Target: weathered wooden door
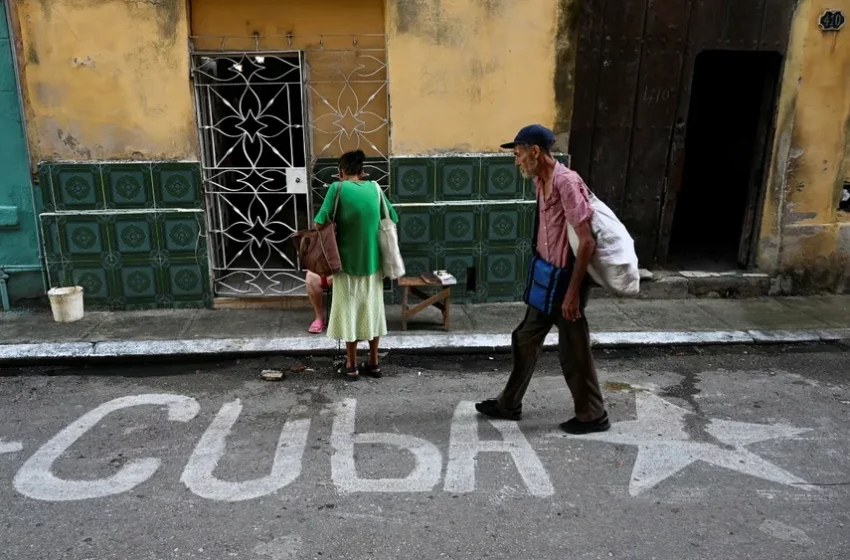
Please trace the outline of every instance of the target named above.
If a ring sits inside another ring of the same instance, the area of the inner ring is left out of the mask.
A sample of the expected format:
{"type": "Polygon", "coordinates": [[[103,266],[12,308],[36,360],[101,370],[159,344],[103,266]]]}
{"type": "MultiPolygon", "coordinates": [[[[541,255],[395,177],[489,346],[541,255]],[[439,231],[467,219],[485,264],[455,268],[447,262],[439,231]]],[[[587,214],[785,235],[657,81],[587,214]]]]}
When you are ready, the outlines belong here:
{"type": "MultiPolygon", "coordinates": [[[[573,122],[569,149],[575,169],[584,176],[588,183],[621,217],[633,235],[642,266],[665,262],[684,156],[684,143],[695,59],[702,50],[775,51],[785,53],[796,0],[582,0],[573,122]]],[[[746,223],[754,229],[756,220],[751,217],[746,223]]],[[[752,232],[743,232],[749,241],[752,232]]]]}

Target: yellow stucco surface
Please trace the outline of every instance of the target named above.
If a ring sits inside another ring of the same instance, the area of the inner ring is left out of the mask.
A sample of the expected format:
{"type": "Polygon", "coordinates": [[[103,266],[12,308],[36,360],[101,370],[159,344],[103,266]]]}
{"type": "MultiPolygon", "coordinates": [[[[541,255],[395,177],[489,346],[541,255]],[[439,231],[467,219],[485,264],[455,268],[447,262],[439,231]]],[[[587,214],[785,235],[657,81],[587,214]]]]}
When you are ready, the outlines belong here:
{"type": "Polygon", "coordinates": [[[311,118],[312,155],[318,158],[336,157],[349,150],[362,149],[370,156],[389,155],[388,131],[389,109],[388,103],[384,4],[383,0],[305,2],[298,0],[247,0],[237,3],[226,0],[191,0],[192,30],[196,50],[223,51],[281,51],[296,50],[305,52],[307,84],[311,118]]]}
{"type": "Polygon", "coordinates": [[[161,2],[126,2],[107,0],[20,0],[14,4],[22,41],[18,55],[22,69],[22,82],[32,156],[35,161],[54,159],[84,160],[93,159],[177,159],[197,157],[187,46],[188,24],[183,0],[165,0],[161,2]]]}
{"type": "Polygon", "coordinates": [[[492,1],[466,0],[428,0],[415,2],[400,0],[388,2],[388,21],[393,154],[421,154],[445,151],[472,152],[497,151],[500,143],[510,140],[521,126],[537,122],[554,128],[557,116],[554,80],[556,68],[555,50],[557,42],[566,38],[556,37],[559,3],[555,0],[492,1]]]}
{"type": "Polygon", "coordinates": [[[840,279],[850,259],[850,231],[837,210],[838,196],[847,173],[846,160],[850,146],[850,27],[836,33],[823,32],[818,25],[819,16],[827,9],[841,9],[850,16],[850,0],[800,0],[795,15],[778,108],[777,129],[762,223],[759,265],[765,268],[819,275],[818,282],[826,285],[840,279]]]}

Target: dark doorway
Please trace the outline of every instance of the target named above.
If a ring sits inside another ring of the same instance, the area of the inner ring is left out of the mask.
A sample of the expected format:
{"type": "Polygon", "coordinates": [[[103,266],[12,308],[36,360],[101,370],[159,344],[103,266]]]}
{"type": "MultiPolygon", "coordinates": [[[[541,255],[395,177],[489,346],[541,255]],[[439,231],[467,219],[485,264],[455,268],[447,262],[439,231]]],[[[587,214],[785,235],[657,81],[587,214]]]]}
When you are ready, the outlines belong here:
{"type": "Polygon", "coordinates": [[[760,204],[775,105],[777,83],[781,65],[781,55],[771,52],[706,51],[699,54],[696,59],[686,134],[684,172],[676,201],[668,264],[675,268],[717,271],[749,266],[760,204]]]}

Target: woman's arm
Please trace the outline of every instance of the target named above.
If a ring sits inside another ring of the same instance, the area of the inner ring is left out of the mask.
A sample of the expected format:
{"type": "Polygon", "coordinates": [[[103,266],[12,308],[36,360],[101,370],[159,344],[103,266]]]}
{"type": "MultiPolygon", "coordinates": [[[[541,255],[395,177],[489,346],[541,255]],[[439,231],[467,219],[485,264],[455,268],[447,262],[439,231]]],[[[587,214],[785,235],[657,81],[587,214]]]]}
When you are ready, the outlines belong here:
{"type": "Polygon", "coordinates": [[[332,183],[329,188],[322,205],[320,209],[314,217],[314,225],[315,229],[320,230],[333,219],[334,207],[335,202],[339,188],[339,183],[332,183]]]}

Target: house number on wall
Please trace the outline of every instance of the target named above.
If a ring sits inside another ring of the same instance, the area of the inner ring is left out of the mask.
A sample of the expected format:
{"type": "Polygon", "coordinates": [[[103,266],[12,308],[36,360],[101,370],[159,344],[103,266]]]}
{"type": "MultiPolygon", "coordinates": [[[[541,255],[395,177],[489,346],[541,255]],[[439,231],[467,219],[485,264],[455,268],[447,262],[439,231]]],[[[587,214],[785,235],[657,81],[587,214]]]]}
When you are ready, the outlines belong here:
{"type": "Polygon", "coordinates": [[[827,31],[839,31],[845,25],[846,19],[842,11],[836,10],[828,10],[823,13],[819,20],[819,24],[822,30],[827,31]]]}

